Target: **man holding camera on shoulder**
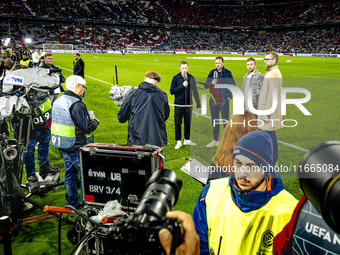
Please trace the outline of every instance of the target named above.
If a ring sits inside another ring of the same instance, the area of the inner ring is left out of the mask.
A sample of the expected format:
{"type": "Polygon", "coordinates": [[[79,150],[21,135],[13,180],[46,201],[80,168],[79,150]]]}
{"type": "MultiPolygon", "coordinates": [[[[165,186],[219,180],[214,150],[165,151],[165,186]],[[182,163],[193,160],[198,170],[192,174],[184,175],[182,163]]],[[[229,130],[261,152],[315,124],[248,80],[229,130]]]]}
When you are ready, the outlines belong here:
{"type": "Polygon", "coordinates": [[[60,78],[60,82],[59,86],[55,89],[50,91],[49,93],[49,97],[51,101],[52,106],[54,102],[59,96],[59,92],[64,92],[64,89],[62,85],[60,84],[65,82],[65,78],[64,77],[61,73],[61,70],[54,66],[53,63],[54,59],[52,54],[50,53],[48,53],[44,55],[44,62],[41,66],[41,68],[49,69],[53,71],[53,70],[57,71],[56,73],[58,74],[60,78]]]}
{"type": "Polygon", "coordinates": [[[35,173],[35,148],[38,143],[38,153],[39,175],[43,180],[49,174],[56,174],[60,172],[60,168],[55,168],[50,165],[50,161],[48,157],[49,153],[49,148],[51,136],[50,134],[51,118],[52,109],[51,102],[47,94],[46,96],[37,99],[37,105],[34,109],[33,123],[34,127],[31,131],[27,152],[24,155],[24,161],[26,172],[27,179],[29,183],[34,183],[38,182],[38,178],[35,173]]]}
{"type": "Polygon", "coordinates": [[[80,162],[80,155],[79,148],[91,142],[94,142],[93,131],[96,130],[100,122],[98,119],[91,119],[85,105],[82,101],[82,96],[86,89],[86,81],[81,77],[76,75],[72,75],[66,79],[66,92],[59,98],[55,102],[52,109],[52,124],[51,128],[52,138],[52,146],[59,149],[64,159],[65,177],[64,183],[65,185],[65,193],[67,204],[77,208],[79,207],[77,186],[76,182],[76,178],[81,169],[80,162]]]}
{"type": "Polygon", "coordinates": [[[128,127],[128,138],[127,145],[143,145],[148,144],[162,147],[167,145],[166,120],[168,119],[170,110],[169,108],[167,94],[156,86],[161,80],[161,76],[157,72],[149,70],[145,74],[144,82],[139,85],[137,89],[131,91],[125,99],[118,113],[118,119],[121,124],[129,120],[128,127]]]}

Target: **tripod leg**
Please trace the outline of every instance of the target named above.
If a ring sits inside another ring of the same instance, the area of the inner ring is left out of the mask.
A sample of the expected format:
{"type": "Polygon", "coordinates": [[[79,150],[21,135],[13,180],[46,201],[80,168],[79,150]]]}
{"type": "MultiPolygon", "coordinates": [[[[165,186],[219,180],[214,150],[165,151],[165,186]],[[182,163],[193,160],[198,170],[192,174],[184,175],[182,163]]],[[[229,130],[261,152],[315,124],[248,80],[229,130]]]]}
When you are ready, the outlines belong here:
{"type": "Polygon", "coordinates": [[[4,217],[0,217],[0,230],[2,234],[3,238],[3,242],[4,252],[5,255],[12,255],[11,243],[10,236],[10,221],[9,216],[2,216],[4,217]]]}

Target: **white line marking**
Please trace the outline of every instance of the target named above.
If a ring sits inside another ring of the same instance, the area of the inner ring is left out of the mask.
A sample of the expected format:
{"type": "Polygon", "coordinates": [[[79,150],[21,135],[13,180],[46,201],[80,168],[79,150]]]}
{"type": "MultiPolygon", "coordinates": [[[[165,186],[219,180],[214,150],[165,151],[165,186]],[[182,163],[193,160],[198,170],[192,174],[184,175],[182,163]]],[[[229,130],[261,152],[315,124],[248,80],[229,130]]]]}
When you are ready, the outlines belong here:
{"type": "MultiPolygon", "coordinates": [[[[292,148],[305,152],[309,151],[308,150],[298,146],[291,144],[288,143],[283,141],[278,140],[278,142],[292,148]]],[[[204,115],[200,113],[198,113],[198,115],[211,119],[211,117],[206,115],[204,115]]],[[[169,105],[174,106],[173,104],[169,104],[169,105]]],[[[197,114],[194,110],[193,113],[197,114]]]]}
{"type": "Polygon", "coordinates": [[[285,145],[296,149],[304,152],[308,152],[308,150],[297,146],[295,145],[290,144],[283,141],[278,140],[278,142],[285,145]]]}
{"type": "MultiPolygon", "coordinates": [[[[200,114],[202,113],[198,113],[194,111],[192,112],[203,117],[211,119],[211,117],[206,115],[200,114]]],[[[174,104],[170,104],[169,102],[169,105],[174,107],[174,104]]]]}
{"type": "MultiPolygon", "coordinates": [[[[84,75],[87,77],[101,82],[104,83],[111,85],[113,85],[111,83],[100,80],[87,75],[84,75]]],[[[60,68],[64,69],[73,73],[73,70],[68,69],[57,65],[54,65],[60,68]]]]}
{"type": "MultiPolygon", "coordinates": [[[[226,60],[244,60],[244,61],[248,59],[248,57],[223,57],[225,61],[226,60]]],[[[192,59],[207,60],[215,60],[215,57],[185,57],[188,59],[192,59]]],[[[263,60],[263,58],[255,58],[255,60],[263,60]]]]}
{"type": "Polygon", "coordinates": [[[295,74],[289,74],[292,75],[294,76],[295,75],[299,76],[307,74],[329,74],[340,73],[340,71],[335,71],[333,72],[324,72],[310,73],[301,73],[303,74],[299,73],[295,74]]]}
{"type": "MultiPolygon", "coordinates": [[[[298,150],[305,152],[309,151],[308,150],[297,146],[292,144],[291,144],[278,140],[278,142],[285,145],[298,150]]],[[[107,84],[111,85],[113,85],[109,83],[92,77],[85,75],[85,76],[90,78],[107,84]]],[[[203,116],[203,117],[211,119],[211,117],[206,115],[204,115],[200,113],[198,113],[198,115],[203,116]]],[[[59,66],[56,65],[57,67],[67,70],[71,72],[73,72],[72,70],[59,66]]],[[[173,104],[169,104],[169,105],[174,106],[173,104]]],[[[194,110],[193,113],[197,114],[194,110]]]]}

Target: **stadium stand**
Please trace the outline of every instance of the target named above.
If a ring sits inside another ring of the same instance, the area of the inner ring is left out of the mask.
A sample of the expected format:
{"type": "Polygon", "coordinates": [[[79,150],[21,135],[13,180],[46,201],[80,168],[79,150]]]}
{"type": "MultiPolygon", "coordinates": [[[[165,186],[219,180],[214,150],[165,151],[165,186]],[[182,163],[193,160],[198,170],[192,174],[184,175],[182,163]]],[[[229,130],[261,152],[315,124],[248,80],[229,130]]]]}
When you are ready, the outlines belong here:
{"type": "Polygon", "coordinates": [[[76,49],[96,48],[116,50],[129,46],[140,46],[145,45],[156,51],[184,50],[261,51],[274,50],[280,52],[306,52],[339,53],[340,3],[335,1],[325,0],[298,1],[279,3],[244,5],[225,5],[225,1],[213,6],[210,2],[201,1],[197,4],[191,4],[184,1],[180,2],[109,0],[88,0],[81,2],[74,0],[59,1],[53,0],[46,2],[37,0],[27,1],[14,1],[4,0],[0,2],[1,13],[0,38],[10,37],[12,46],[26,46],[22,38],[32,38],[31,47],[42,47],[43,43],[73,44],[76,49]]]}

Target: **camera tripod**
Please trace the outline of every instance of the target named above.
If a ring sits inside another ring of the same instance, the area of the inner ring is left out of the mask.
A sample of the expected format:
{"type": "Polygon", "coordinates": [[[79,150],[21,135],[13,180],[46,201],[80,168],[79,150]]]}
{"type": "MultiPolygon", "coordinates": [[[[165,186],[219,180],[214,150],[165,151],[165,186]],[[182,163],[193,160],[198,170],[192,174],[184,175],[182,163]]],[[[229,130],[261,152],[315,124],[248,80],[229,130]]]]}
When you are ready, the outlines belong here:
{"type": "MultiPolygon", "coordinates": [[[[0,235],[0,242],[3,238],[5,255],[10,255],[11,254],[10,232],[17,236],[20,229],[25,225],[57,217],[69,224],[74,224],[67,219],[62,218],[59,214],[51,212],[40,216],[35,216],[24,220],[20,220],[20,215],[22,210],[23,202],[27,202],[42,210],[43,210],[43,206],[30,199],[32,195],[39,193],[48,189],[54,188],[64,184],[63,182],[57,183],[45,180],[37,184],[39,185],[33,187],[27,184],[25,185],[21,185],[23,172],[23,160],[25,152],[27,152],[29,142],[31,134],[31,127],[33,127],[33,119],[32,114],[26,116],[21,116],[20,121],[15,121],[16,123],[14,139],[8,139],[7,134],[0,134],[0,173],[2,178],[0,183],[1,193],[5,194],[3,204],[0,204],[0,216],[5,215],[10,211],[11,222],[8,216],[0,217],[0,229],[2,237],[0,235]],[[29,191],[27,195],[23,192],[22,188],[26,189],[29,191]],[[24,127],[26,123],[27,125],[26,131],[24,127]]],[[[35,101],[35,97],[34,93],[29,93],[27,96],[31,112],[33,114],[35,108],[39,112],[40,116],[44,121],[47,131],[50,132],[48,125],[38,105],[35,101]]],[[[60,178],[60,173],[58,173],[58,177],[60,178]]]]}

